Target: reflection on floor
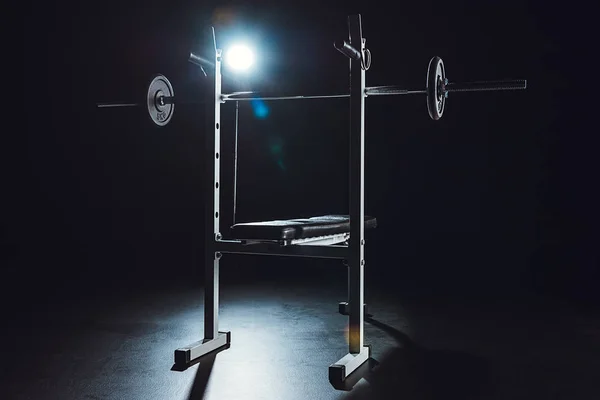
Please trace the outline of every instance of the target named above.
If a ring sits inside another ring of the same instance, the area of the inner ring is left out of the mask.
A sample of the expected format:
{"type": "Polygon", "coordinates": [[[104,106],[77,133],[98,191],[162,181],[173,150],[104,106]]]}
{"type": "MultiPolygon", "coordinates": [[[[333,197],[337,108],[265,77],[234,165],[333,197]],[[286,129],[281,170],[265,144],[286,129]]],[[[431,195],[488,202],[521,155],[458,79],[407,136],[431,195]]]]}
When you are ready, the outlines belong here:
{"type": "Polygon", "coordinates": [[[367,342],[373,346],[373,356],[380,364],[349,392],[335,390],[328,381],[328,366],[347,353],[345,334],[346,318],[337,312],[337,302],[345,300],[345,287],[297,285],[222,286],[221,328],[232,332],[232,347],[181,372],[172,370],[174,349],[202,338],[202,292],[198,289],[153,291],[116,297],[111,301],[76,302],[68,309],[48,308],[9,326],[8,362],[3,365],[1,399],[92,399],[167,399],[171,400],[228,399],[324,399],[514,399],[551,398],[555,399],[600,398],[596,375],[600,368],[600,321],[563,309],[535,303],[504,305],[499,303],[453,302],[446,299],[408,298],[401,302],[382,291],[370,290],[366,297],[375,319],[366,325],[367,342]]]}

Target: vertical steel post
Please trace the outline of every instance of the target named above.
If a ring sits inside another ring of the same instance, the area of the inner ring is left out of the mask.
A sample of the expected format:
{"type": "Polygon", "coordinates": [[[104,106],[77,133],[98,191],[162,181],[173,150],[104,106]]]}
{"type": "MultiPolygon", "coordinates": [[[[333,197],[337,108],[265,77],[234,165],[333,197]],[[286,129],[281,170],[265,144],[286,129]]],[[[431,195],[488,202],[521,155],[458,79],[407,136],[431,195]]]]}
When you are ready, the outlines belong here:
{"type": "Polygon", "coordinates": [[[214,28],[210,27],[206,33],[205,45],[212,53],[215,65],[213,72],[213,83],[208,91],[208,100],[206,142],[206,185],[205,189],[207,194],[206,200],[205,227],[205,292],[204,315],[204,341],[218,337],[219,284],[219,261],[220,255],[215,250],[215,241],[220,237],[219,192],[220,168],[220,117],[221,95],[221,50],[217,49],[214,28]]]}
{"type": "Polygon", "coordinates": [[[235,137],[234,160],[234,177],[233,200],[233,224],[237,223],[236,222],[237,200],[237,183],[238,161],[238,137],[239,115],[239,101],[236,101],[235,116],[235,137]]]}
{"type": "MultiPolygon", "coordinates": [[[[349,353],[358,354],[363,350],[364,322],[364,211],[364,173],[365,137],[364,124],[365,102],[365,71],[362,67],[362,59],[358,60],[350,59],[350,158],[349,174],[350,180],[349,202],[350,230],[348,268],[349,278],[349,353]]],[[[351,45],[362,53],[364,46],[362,37],[361,18],[359,14],[348,18],[351,45]]]]}

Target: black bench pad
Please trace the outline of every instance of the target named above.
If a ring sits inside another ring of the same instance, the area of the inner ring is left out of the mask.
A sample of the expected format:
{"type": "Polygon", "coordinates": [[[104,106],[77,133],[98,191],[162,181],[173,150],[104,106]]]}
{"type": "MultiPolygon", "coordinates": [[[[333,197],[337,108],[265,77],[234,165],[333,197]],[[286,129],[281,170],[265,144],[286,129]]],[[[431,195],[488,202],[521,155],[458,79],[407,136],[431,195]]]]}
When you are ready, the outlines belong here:
{"type": "MultiPolygon", "coordinates": [[[[350,221],[348,215],[327,215],[317,217],[283,220],[278,220],[244,223],[239,223],[232,226],[232,232],[235,238],[242,239],[269,240],[287,240],[300,239],[346,233],[350,232],[350,221]]],[[[365,228],[370,229],[375,228],[377,224],[376,218],[365,215],[365,228]]]]}

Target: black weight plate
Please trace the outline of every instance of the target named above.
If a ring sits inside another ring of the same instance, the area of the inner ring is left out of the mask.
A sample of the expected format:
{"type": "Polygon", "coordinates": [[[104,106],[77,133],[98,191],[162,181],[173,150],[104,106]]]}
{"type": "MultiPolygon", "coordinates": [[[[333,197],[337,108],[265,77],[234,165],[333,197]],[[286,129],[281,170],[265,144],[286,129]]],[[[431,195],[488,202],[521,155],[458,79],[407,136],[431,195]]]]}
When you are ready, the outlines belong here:
{"type": "Polygon", "coordinates": [[[161,96],[169,96],[173,97],[174,93],[172,85],[166,77],[162,75],[156,75],[148,87],[147,98],[147,105],[149,114],[152,121],[157,125],[164,126],[169,122],[173,115],[174,109],[174,104],[168,104],[162,105],[158,104],[157,99],[161,96]]]}
{"type": "Polygon", "coordinates": [[[436,56],[431,59],[428,67],[426,87],[427,87],[427,106],[430,117],[434,120],[439,120],[443,114],[446,100],[445,94],[439,85],[446,79],[445,68],[442,59],[436,56]]]}

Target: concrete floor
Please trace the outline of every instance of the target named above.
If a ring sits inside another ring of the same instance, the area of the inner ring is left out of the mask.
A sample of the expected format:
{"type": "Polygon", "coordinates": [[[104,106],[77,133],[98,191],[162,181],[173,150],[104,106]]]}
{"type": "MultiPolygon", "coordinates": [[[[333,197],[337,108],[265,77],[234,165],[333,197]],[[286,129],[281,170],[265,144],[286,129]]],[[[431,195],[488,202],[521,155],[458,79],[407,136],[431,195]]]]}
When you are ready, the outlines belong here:
{"type": "Polygon", "coordinates": [[[373,290],[368,293],[368,302],[377,322],[366,325],[366,342],[373,345],[373,357],[382,364],[350,392],[334,390],[328,380],[328,366],[346,354],[345,317],[337,313],[337,302],[346,300],[344,285],[313,286],[297,283],[293,285],[222,285],[221,329],[232,331],[232,346],[214,357],[183,372],[173,371],[173,350],[202,338],[202,292],[198,289],[152,291],[116,295],[110,300],[96,298],[75,302],[69,308],[41,305],[39,312],[8,326],[0,398],[45,400],[162,399],[177,400],[224,399],[384,399],[585,399],[600,398],[600,320],[563,307],[532,300],[525,302],[481,302],[415,297],[399,301],[395,293],[373,290]]]}

